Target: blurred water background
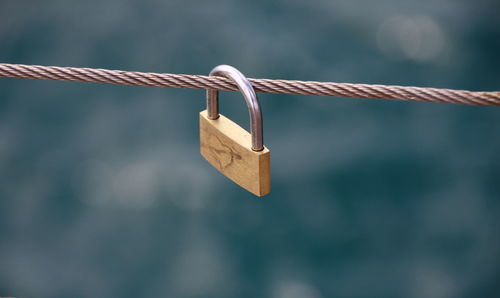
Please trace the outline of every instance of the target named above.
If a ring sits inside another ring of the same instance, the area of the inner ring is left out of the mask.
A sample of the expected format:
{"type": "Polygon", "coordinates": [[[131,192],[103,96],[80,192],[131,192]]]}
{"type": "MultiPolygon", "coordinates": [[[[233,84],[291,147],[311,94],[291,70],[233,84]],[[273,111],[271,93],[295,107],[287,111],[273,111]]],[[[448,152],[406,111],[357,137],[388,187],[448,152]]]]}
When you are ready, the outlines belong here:
{"type": "MultiPolygon", "coordinates": [[[[203,90],[136,87],[1,78],[0,87],[0,295],[32,297],[264,297],[283,298],[366,297],[500,297],[500,111],[496,108],[396,101],[260,94],[265,122],[265,143],[272,152],[272,193],[261,200],[244,191],[217,172],[198,154],[198,112],[206,108],[203,90]]],[[[409,85],[491,91],[500,89],[500,17],[498,0],[434,0],[410,1],[392,0],[184,1],[131,0],[41,1],[1,0],[0,5],[0,62],[195,74],[207,74],[217,64],[231,64],[250,77],[409,85]]],[[[249,115],[239,93],[225,92],[221,96],[221,112],[247,128],[249,115]]]]}

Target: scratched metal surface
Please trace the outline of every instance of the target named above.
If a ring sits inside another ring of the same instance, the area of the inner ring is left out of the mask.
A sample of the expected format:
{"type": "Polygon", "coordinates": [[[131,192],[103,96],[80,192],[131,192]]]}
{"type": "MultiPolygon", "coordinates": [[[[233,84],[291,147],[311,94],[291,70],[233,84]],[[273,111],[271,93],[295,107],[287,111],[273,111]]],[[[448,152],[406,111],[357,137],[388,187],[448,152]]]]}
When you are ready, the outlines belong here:
{"type": "MultiPolygon", "coordinates": [[[[7,79],[0,79],[0,296],[50,297],[151,296],[190,297],[499,297],[500,226],[500,111],[496,108],[387,101],[261,94],[266,142],[272,157],[272,193],[259,200],[238,187],[211,168],[198,153],[198,112],[205,108],[203,91],[7,79]]],[[[0,62],[89,67],[206,75],[216,64],[232,64],[251,77],[410,85],[479,90],[499,90],[500,19],[495,1],[288,1],[117,1],[1,1],[0,5],[0,62]]],[[[247,127],[249,117],[240,94],[222,92],[220,112],[247,127]]]]}

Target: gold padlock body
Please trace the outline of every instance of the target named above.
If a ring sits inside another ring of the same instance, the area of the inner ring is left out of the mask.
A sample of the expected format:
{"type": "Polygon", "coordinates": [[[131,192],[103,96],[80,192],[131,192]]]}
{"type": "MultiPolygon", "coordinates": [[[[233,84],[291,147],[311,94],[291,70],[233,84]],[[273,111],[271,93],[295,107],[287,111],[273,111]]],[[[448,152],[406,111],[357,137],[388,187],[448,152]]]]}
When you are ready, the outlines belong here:
{"type": "Polygon", "coordinates": [[[213,166],[223,174],[245,189],[258,196],[264,196],[270,192],[270,151],[265,146],[262,151],[256,152],[251,149],[251,135],[237,124],[222,115],[216,120],[210,120],[206,109],[200,113],[200,151],[202,156],[213,166]]]}

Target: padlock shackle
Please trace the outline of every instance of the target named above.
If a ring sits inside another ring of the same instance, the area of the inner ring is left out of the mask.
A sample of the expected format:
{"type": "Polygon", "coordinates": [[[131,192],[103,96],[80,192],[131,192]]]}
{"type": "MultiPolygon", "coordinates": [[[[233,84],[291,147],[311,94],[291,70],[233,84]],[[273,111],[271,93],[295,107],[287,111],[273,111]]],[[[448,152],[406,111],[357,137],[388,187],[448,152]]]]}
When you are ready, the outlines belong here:
{"type": "MultiPolygon", "coordinates": [[[[250,121],[250,128],[252,139],[252,151],[261,151],[264,149],[263,140],[263,124],[262,115],[258,98],[251,84],[243,74],[234,67],[227,65],[219,65],[212,70],[209,75],[212,76],[222,76],[234,81],[243,95],[249,109],[250,121]]],[[[217,89],[207,89],[207,106],[208,118],[214,120],[219,118],[218,91],[217,89]]]]}

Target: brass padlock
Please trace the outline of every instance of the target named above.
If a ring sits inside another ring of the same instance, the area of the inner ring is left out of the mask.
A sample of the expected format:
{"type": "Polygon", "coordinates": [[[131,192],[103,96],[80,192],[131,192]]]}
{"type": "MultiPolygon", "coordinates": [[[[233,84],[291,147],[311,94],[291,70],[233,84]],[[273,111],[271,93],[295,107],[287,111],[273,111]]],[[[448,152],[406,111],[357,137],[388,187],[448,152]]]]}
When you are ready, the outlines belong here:
{"type": "Polygon", "coordinates": [[[210,76],[223,76],[233,80],[243,94],[249,110],[251,134],[229,119],[218,113],[218,90],[212,89],[207,89],[207,109],[200,113],[200,151],[202,156],[212,165],[223,174],[247,190],[258,196],[264,196],[270,192],[270,152],[263,144],[263,135],[262,116],[258,98],[251,84],[241,72],[228,65],[219,65],[210,72],[210,76]]]}

